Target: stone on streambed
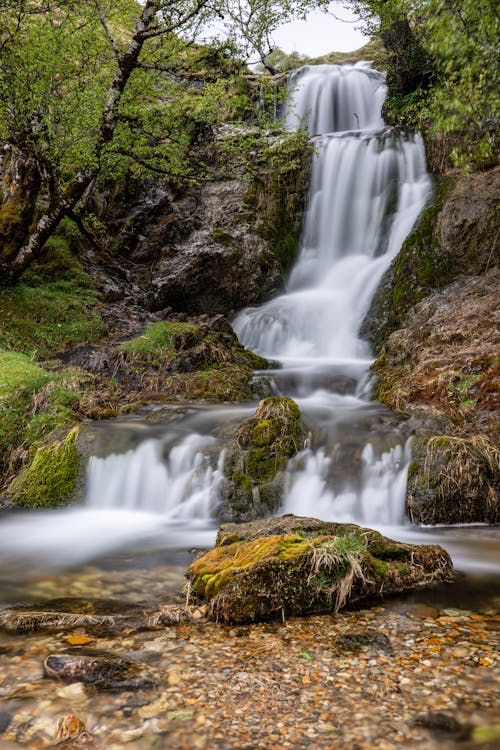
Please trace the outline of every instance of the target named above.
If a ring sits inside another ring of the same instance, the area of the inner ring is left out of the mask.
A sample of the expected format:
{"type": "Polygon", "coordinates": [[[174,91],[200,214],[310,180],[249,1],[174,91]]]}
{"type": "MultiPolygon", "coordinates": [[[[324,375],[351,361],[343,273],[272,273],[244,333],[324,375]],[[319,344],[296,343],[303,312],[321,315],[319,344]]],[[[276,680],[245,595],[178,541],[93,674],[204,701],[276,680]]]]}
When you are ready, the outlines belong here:
{"type": "Polygon", "coordinates": [[[254,416],[240,425],[235,434],[235,439],[228,452],[225,464],[225,481],[223,491],[224,499],[218,510],[219,519],[225,521],[249,521],[276,512],[279,507],[283,491],[283,472],[289,459],[302,448],[304,432],[300,419],[299,407],[292,399],[285,397],[268,397],[259,402],[254,416]]]}
{"type": "Polygon", "coordinates": [[[452,563],[446,551],[435,545],[411,545],[394,541],[373,530],[350,524],[332,523],[289,515],[283,517],[241,524],[225,524],[220,528],[215,548],[199,556],[191,565],[186,574],[194,594],[210,601],[209,614],[216,620],[227,623],[242,623],[319,613],[336,612],[347,604],[363,599],[389,595],[425,586],[435,582],[453,580],[452,563]]]}
{"type": "Polygon", "coordinates": [[[47,631],[70,632],[77,629],[101,636],[140,630],[154,630],[166,626],[189,621],[200,617],[198,609],[172,604],[154,608],[148,606],[113,600],[92,600],[80,598],[61,598],[30,606],[21,606],[5,609],[0,614],[0,630],[11,632],[47,631]]]}
{"type": "Polygon", "coordinates": [[[108,652],[87,650],[78,652],[74,651],[66,653],[54,654],[47,657],[44,662],[44,671],[47,676],[67,682],[82,682],[106,690],[124,690],[141,688],[155,684],[155,680],[146,666],[141,662],[122,655],[118,655],[108,652]]]}

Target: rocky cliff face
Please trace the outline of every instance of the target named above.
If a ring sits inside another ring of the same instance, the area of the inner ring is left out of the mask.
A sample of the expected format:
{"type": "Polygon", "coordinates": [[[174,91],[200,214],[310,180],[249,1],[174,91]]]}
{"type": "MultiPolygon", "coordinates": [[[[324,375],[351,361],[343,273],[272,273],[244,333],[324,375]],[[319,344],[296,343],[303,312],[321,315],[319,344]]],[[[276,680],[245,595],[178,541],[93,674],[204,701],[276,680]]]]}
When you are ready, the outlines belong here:
{"type": "Polygon", "coordinates": [[[226,138],[231,144],[219,144],[214,160],[212,177],[200,186],[176,195],[156,183],[143,186],[125,208],[116,210],[108,222],[118,249],[133,265],[127,288],[132,287],[136,302],[151,311],[170,310],[192,314],[231,314],[241,307],[264,300],[278,289],[296,254],[301,215],[307,191],[311,153],[303,137],[294,135],[279,139],[261,138],[254,152],[246,154],[230,133],[226,138]],[[220,154],[229,150],[230,156],[220,154]]]}
{"type": "Polygon", "coordinates": [[[500,518],[500,468],[498,411],[500,404],[498,381],[500,370],[499,302],[500,280],[498,245],[498,221],[496,203],[500,188],[500,167],[483,173],[448,177],[444,188],[438,192],[436,205],[425,213],[420,224],[408,239],[385,279],[365,323],[365,329],[379,354],[373,368],[377,376],[376,396],[391,408],[414,416],[417,435],[408,486],[408,508],[413,521],[423,523],[498,522],[500,518]]]}

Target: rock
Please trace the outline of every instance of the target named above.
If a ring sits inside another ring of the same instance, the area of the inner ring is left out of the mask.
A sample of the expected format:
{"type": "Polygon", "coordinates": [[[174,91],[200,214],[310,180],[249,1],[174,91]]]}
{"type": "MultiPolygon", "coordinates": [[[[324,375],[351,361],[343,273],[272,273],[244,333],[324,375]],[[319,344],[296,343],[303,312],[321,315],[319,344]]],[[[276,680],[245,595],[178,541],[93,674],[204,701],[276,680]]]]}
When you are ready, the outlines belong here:
{"type": "Polygon", "coordinates": [[[150,618],[154,613],[146,608],[113,600],[93,600],[78,598],[62,598],[48,601],[41,605],[35,605],[28,607],[14,607],[3,610],[0,614],[0,628],[10,632],[25,632],[42,630],[67,631],[84,628],[96,634],[104,635],[123,632],[124,628],[130,629],[146,626],[150,618]]]}
{"type": "Polygon", "coordinates": [[[391,654],[393,651],[392,645],[388,637],[383,633],[373,630],[366,630],[364,631],[345,633],[336,637],[335,644],[339,649],[356,653],[361,651],[364,648],[370,648],[391,654]]]}
{"type": "Polygon", "coordinates": [[[67,505],[75,496],[80,468],[79,455],[76,444],[80,428],[78,425],[68,428],[57,429],[46,438],[33,452],[28,464],[15,478],[9,485],[7,491],[7,498],[16,505],[32,508],[39,507],[51,507],[61,505],[67,505]]]}
{"type": "Polygon", "coordinates": [[[418,436],[413,446],[414,460],[410,467],[407,500],[410,516],[417,523],[467,523],[476,522],[497,523],[500,517],[500,471],[498,450],[500,394],[498,389],[500,340],[497,323],[500,282],[500,269],[493,268],[477,277],[463,277],[442,291],[434,292],[414,308],[407,326],[392,333],[373,367],[377,375],[376,395],[387,406],[424,419],[413,424],[418,436]]]}
{"type": "Polygon", "coordinates": [[[407,325],[413,318],[412,308],[433,291],[446,287],[462,274],[479,275],[498,265],[499,257],[496,249],[498,222],[496,209],[500,187],[500,167],[466,176],[454,173],[441,179],[437,186],[433,205],[425,211],[416,227],[404,242],[401,250],[384,277],[361,328],[361,334],[368,339],[377,352],[393,331],[407,325]]]}
{"type": "Polygon", "coordinates": [[[218,510],[219,520],[246,521],[276,512],[279,507],[283,490],[283,477],[282,472],[290,458],[302,448],[303,434],[298,406],[292,399],[284,397],[269,397],[259,402],[254,416],[240,425],[236,432],[234,444],[229,448],[224,469],[226,479],[223,491],[224,500],[218,510]]]}
{"type": "MultiPolygon", "coordinates": [[[[10,632],[25,632],[43,630],[63,632],[84,628],[93,634],[102,636],[136,630],[156,630],[162,627],[203,618],[203,612],[196,608],[173,604],[165,604],[156,609],[117,600],[72,598],[63,598],[46,601],[41,605],[34,605],[30,607],[13,607],[0,612],[0,628],[10,632]]],[[[91,640],[78,635],[72,645],[84,645],[91,640]]]]}
{"type": "Polygon", "coordinates": [[[198,314],[208,311],[215,313],[226,313],[261,299],[279,286],[281,279],[278,266],[271,253],[267,241],[258,234],[258,219],[254,208],[244,201],[249,186],[247,182],[240,180],[228,180],[204,184],[200,191],[196,207],[196,226],[190,234],[163,255],[153,270],[151,281],[152,293],[150,304],[151,309],[158,309],[168,305],[175,310],[198,314]]]}
{"type": "Polygon", "coordinates": [[[417,716],[414,721],[415,725],[427,728],[436,733],[458,735],[463,738],[467,737],[468,731],[453,715],[439,711],[431,711],[427,713],[417,716]]]}
{"type": "Polygon", "coordinates": [[[74,714],[68,714],[59,720],[56,734],[54,739],[56,743],[67,743],[69,742],[81,745],[91,743],[93,739],[91,734],[87,729],[83,721],[74,714]]]}
{"type": "Polygon", "coordinates": [[[216,547],[197,558],[188,569],[187,576],[194,594],[210,601],[210,617],[223,622],[240,623],[325,612],[335,612],[349,602],[396,593],[452,578],[452,565],[448,554],[440,547],[433,545],[409,545],[393,541],[370,529],[364,529],[353,524],[338,524],[287,516],[282,519],[270,519],[237,525],[238,531],[232,532],[232,524],[220,530],[216,547]]]}
{"type": "Polygon", "coordinates": [[[155,681],[144,664],[124,656],[102,651],[90,651],[73,652],[49,655],[43,663],[46,676],[68,682],[82,682],[102,689],[113,690],[123,690],[134,689],[153,685],[155,681]]]}
{"type": "Polygon", "coordinates": [[[427,524],[496,523],[500,522],[500,450],[484,435],[457,437],[449,435],[439,435],[418,442],[409,471],[407,494],[407,505],[410,518],[414,523],[427,524]]]}
{"type": "Polygon", "coordinates": [[[9,726],[12,718],[11,714],[7,710],[1,709],[0,712],[0,734],[4,733],[9,726]]]}

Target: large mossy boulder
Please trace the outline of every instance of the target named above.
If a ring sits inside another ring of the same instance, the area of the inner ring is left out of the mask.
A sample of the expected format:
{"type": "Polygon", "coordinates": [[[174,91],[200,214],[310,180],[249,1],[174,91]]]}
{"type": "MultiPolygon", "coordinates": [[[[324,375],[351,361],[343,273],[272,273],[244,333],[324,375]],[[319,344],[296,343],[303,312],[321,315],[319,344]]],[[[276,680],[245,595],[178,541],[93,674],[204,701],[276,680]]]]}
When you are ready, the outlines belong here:
{"type": "Polygon", "coordinates": [[[303,443],[303,429],[301,424],[299,407],[292,399],[285,397],[269,397],[260,401],[254,416],[240,425],[236,432],[234,441],[228,452],[225,464],[225,474],[224,499],[218,511],[220,520],[233,521],[249,521],[276,512],[279,507],[283,491],[284,476],[283,472],[289,459],[299,451],[303,443]]]}
{"type": "Polygon", "coordinates": [[[350,602],[397,593],[452,578],[452,565],[448,554],[440,547],[433,545],[410,545],[393,541],[372,530],[349,524],[339,524],[292,516],[241,524],[228,524],[221,527],[215,548],[203,554],[192,563],[187,572],[192,592],[200,598],[209,600],[209,612],[214,619],[227,623],[245,623],[318,613],[335,612],[350,602]]]}
{"type": "Polygon", "coordinates": [[[414,458],[409,469],[407,497],[408,512],[412,522],[423,524],[500,523],[500,451],[485,435],[462,436],[440,435],[418,441],[414,449],[414,458]]]}

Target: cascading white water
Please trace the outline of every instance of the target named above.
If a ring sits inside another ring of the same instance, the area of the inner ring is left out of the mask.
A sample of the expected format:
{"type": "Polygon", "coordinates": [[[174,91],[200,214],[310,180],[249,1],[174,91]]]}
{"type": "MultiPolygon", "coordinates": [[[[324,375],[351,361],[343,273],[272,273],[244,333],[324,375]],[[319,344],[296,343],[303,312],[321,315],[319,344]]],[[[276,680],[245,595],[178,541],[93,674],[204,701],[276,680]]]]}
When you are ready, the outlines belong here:
{"type": "MultiPolygon", "coordinates": [[[[235,332],[246,347],[282,364],[282,371],[274,375],[282,391],[297,398],[303,410],[323,411],[331,425],[343,420],[355,426],[368,405],[361,397],[372,359],[369,345],[359,337],[359,328],[382,277],[427,202],[432,187],[426,172],[424,146],[419,136],[406,136],[384,127],[380,114],[385,94],[384,76],[365,64],[353,66],[328,66],[306,67],[291,77],[291,95],[285,114],[288,127],[306,122],[317,151],[313,161],[311,184],[298,261],[292,271],[284,294],[258,308],[243,309],[234,322],[235,332]],[[351,382],[351,395],[335,392],[338,383],[351,382]]],[[[367,440],[357,460],[357,475],[335,481],[342,469],[337,465],[332,477],[325,448],[307,452],[295,462],[300,467],[289,474],[289,487],[283,511],[342,521],[349,520],[373,525],[402,523],[408,453],[400,444],[380,452],[367,440]]]]}
{"type": "Polygon", "coordinates": [[[159,439],[144,440],[134,449],[102,458],[94,456],[90,458],[87,470],[87,497],[86,504],[88,508],[125,509],[159,513],[166,519],[209,521],[219,500],[219,491],[223,476],[223,451],[219,455],[217,466],[213,467],[207,454],[217,441],[210,436],[193,433],[171,448],[166,459],[163,455],[163,442],[159,439]]]}
{"type": "MultiPolygon", "coordinates": [[[[380,408],[362,397],[372,353],[359,335],[359,326],[381,278],[425,204],[430,192],[421,140],[384,129],[380,113],[385,93],[384,77],[365,64],[350,66],[319,66],[302,69],[293,74],[285,121],[290,129],[306,119],[317,149],[299,259],[290,277],[285,294],[259,308],[242,311],[233,324],[244,345],[284,365],[272,375],[278,388],[296,398],[319,437],[291,463],[283,510],[328,519],[353,520],[374,526],[402,522],[407,453],[391,426],[377,431],[377,445],[371,431],[374,420],[380,420],[380,408]]],[[[173,547],[211,544],[215,534],[211,518],[218,501],[223,469],[223,441],[212,436],[223,418],[220,408],[194,418],[180,416],[176,426],[166,425],[161,435],[150,425],[144,428],[155,432],[155,438],[137,439],[133,448],[89,459],[86,502],[78,508],[9,516],[0,527],[0,555],[18,574],[23,562],[28,571],[39,565],[66,566],[136,542],[173,547]]],[[[253,410],[225,409],[223,413],[238,422],[253,410]]]]}

